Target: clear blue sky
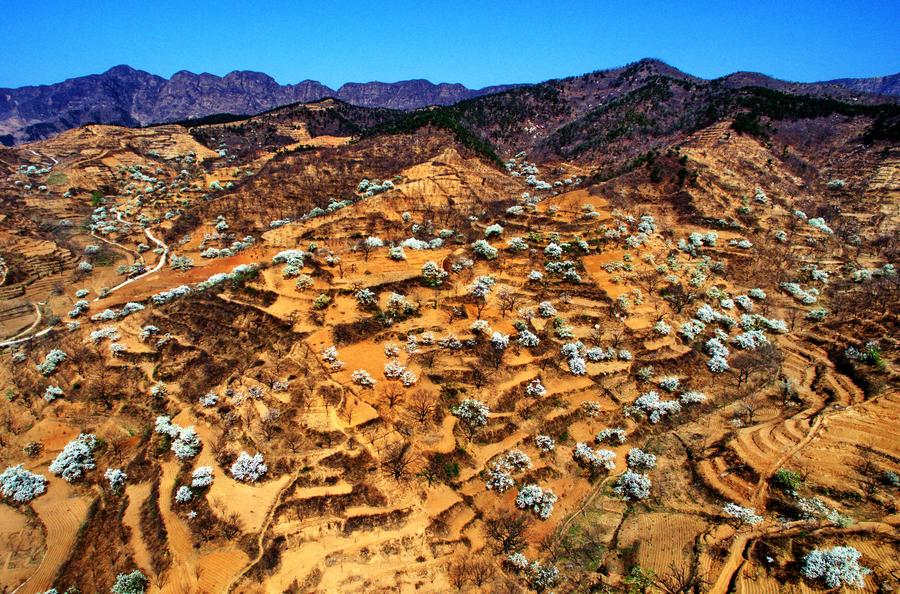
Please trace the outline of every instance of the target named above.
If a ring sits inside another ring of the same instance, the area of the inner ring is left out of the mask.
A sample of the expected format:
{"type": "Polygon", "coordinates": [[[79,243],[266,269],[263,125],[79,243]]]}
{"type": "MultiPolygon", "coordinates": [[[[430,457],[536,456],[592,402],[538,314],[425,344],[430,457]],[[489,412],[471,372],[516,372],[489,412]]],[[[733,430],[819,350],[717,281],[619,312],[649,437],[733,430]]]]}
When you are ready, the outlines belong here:
{"type": "Polygon", "coordinates": [[[264,71],[283,84],[313,78],[335,87],[344,82],[425,78],[438,82],[461,82],[472,87],[511,82],[535,82],[620,65],[645,57],[658,57],[690,73],[712,78],[738,70],[752,70],[791,80],[804,81],[889,74],[900,71],[900,0],[656,1],[642,0],[622,1],[604,0],[492,2],[488,0],[463,0],[382,2],[378,0],[273,2],[264,0],[175,1],[0,0],[0,88],[57,82],[70,77],[100,72],[122,63],[167,77],[182,69],[221,75],[240,69],[264,71]]]}

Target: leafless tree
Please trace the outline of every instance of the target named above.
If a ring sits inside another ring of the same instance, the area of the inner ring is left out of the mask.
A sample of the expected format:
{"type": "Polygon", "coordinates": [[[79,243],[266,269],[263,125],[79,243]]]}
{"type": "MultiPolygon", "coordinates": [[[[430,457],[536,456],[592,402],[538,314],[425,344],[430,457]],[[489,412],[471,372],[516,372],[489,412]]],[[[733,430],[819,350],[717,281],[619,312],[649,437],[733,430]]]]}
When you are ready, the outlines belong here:
{"type": "Polygon", "coordinates": [[[531,515],[516,510],[502,509],[498,515],[491,518],[486,523],[487,538],[492,541],[495,549],[498,553],[509,553],[522,549],[525,543],[525,534],[532,522],[531,515]]]}
{"type": "Polygon", "coordinates": [[[260,423],[261,430],[264,436],[267,440],[271,439],[275,431],[278,427],[281,416],[281,411],[278,409],[270,408],[261,416],[260,423]]]}
{"type": "MultiPolygon", "coordinates": [[[[519,302],[520,298],[514,289],[506,285],[502,285],[497,292],[497,299],[502,318],[504,317],[516,307],[519,302]]],[[[480,309],[479,311],[479,319],[480,317],[480,309]]]]}
{"type": "Polygon", "coordinates": [[[871,445],[860,447],[861,451],[855,464],[859,479],[860,486],[868,499],[875,494],[879,486],[880,473],[877,465],[875,461],[874,451],[871,445]]]}
{"type": "Polygon", "coordinates": [[[382,462],[382,466],[388,474],[398,481],[408,476],[410,468],[413,462],[413,457],[410,443],[406,442],[402,442],[391,446],[382,462]]]}
{"type": "Polygon", "coordinates": [[[433,417],[435,409],[434,397],[428,390],[420,389],[412,393],[406,407],[411,416],[423,426],[429,424],[433,417]]]}
{"type": "Polygon", "coordinates": [[[474,585],[480,589],[496,575],[496,566],[492,560],[483,556],[478,556],[469,561],[468,570],[468,574],[474,585]]]}
{"type": "Polygon", "coordinates": [[[467,560],[461,557],[457,557],[447,565],[447,570],[448,580],[452,586],[459,590],[469,581],[469,577],[468,564],[467,560]]]}
{"type": "Polygon", "coordinates": [[[385,401],[388,405],[389,409],[393,409],[403,398],[404,392],[400,385],[395,382],[384,382],[382,392],[385,401]]]}
{"type": "Polygon", "coordinates": [[[656,586],[662,590],[667,594],[699,594],[706,590],[707,582],[703,577],[698,575],[697,566],[694,562],[689,561],[678,564],[672,560],[667,571],[656,576],[655,581],[656,586]]]}

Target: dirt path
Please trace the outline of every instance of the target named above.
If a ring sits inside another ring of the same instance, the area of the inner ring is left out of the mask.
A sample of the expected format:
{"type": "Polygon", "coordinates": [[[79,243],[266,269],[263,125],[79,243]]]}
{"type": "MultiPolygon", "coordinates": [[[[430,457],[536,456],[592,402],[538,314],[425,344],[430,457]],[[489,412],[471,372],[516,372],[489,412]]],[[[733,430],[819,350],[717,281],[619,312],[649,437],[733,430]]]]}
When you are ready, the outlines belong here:
{"type": "MultiPolygon", "coordinates": [[[[145,228],[144,232],[147,237],[159,247],[163,248],[163,252],[160,256],[159,260],[155,267],[135,277],[126,280],[107,291],[107,295],[112,293],[134,282],[144,278],[159,271],[165,265],[169,251],[169,246],[164,243],[160,240],[153,236],[149,228],[145,228]]],[[[94,301],[97,301],[101,298],[97,297],[94,301]]]]}
{"type": "Polygon", "coordinates": [[[47,334],[54,328],[50,326],[30,336],[26,336],[21,338],[17,338],[37,327],[43,318],[42,313],[38,304],[34,303],[37,318],[33,324],[28,328],[24,330],[12,338],[0,343],[0,349],[6,348],[29,341],[47,334]]]}
{"type": "Polygon", "coordinates": [[[39,305],[36,303],[31,303],[35,311],[36,317],[35,321],[32,324],[15,335],[9,338],[8,340],[13,340],[23,336],[23,335],[28,333],[38,326],[41,321],[43,317],[39,305]]]}
{"type": "MultiPolygon", "coordinates": [[[[284,494],[294,483],[299,476],[302,470],[298,470],[293,473],[291,480],[287,481],[274,500],[263,522],[257,538],[257,554],[227,585],[223,590],[224,594],[229,594],[234,588],[243,578],[260,560],[265,552],[264,543],[265,536],[273,520],[282,498],[284,494]]],[[[338,448],[331,448],[320,453],[318,459],[322,459],[338,451],[338,448]]]]}
{"type": "MultiPolygon", "coordinates": [[[[772,475],[794,456],[815,439],[825,425],[825,421],[833,414],[840,411],[833,410],[826,412],[821,412],[811,425],[807,434],[792,448],[781,456],[771,465],[767,469],[765,474],[761,474],[751,503],[752,507],[759,509],[768,491],[769,481],[772,475]]],[[[716,580],[708,590],[708,594],[726,594],[731,583],[734,575],[743,565],[743,553],[751,540],[757,532],[771,534],[771,530],[760,529],[738,535],[729,549],[728,557],[720,571],[716,580]]],[[[853,407],[852,404],[841,410],[846,410],[853,407]]]]}

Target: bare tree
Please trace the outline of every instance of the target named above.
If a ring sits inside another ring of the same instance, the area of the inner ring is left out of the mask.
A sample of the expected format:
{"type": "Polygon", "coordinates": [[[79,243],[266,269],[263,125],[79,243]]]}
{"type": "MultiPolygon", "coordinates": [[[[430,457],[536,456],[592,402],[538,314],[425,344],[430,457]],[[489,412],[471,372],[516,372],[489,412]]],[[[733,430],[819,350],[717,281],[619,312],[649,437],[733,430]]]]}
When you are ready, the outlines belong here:
{"type": "Polygon", "coordinates": [[[389,409],[393,409],[403,398],[404,392],[400,385],[395,382],[384,382],[383,385],[382,394],[388,405],[389,409]]]}
{"type": "Polygon", "coordinates": [[[279,420],[281,419],[281,411],[278,409],[270,408],[261,416],[260,423],[261,430],[264,436],[267,440],[271,440],[273,435],[279,424],[279,420]]]}
{"type": "Polygon", "coordinates": [[[655,269],[651,269],[642,273],[638,277],[638,283],[645,289],[646,289],[649,295],[653,295],[655,293],[661,282],[661,276],[655,269]]]}
{"type": "MultiPolygon", "coordinates": [[[[498,288],[497,297],[498,304],[501,314],[503,318],[516,307],[519,302],[520,298],[516,291],[512,288],[506,285],[504,285],[498,288]]],[[[481,310],[479,308],[479,319],[481,310]]]]}
{"type": "Polygon", "coordinates": [[[525,544],[525,534],[532,522],[532,516],[516,510],[503,509],[486,523],[487,538],[492,541],[495,549],[499,553],[509,553],[522,549],[525,544]]]}
{"type": "Polygon", "coordinates": [[[492,560],[483,556],[479,556],[471,560],[468,565],[468,575],[476,587],[480,588],[494,577],[496,573],[496,566],[492,560]]]}
{"type": "Polygon", "coordinates": [[[433,417],[435,409],[434,397],[431,393],[423,389],[419,389],[412,393],[406,408],[410,415],[423,426],[429,424],[433,417]]]}
{"type": "Polygon", "coordinates": [[[468,563],[467,560],[461,557],[457,557],[447,565],[447,573],[450,584],[459,590],[469,581],[468,563]]]}
{"type": "Polygon", "coordinates": [[[403,442],[391,446],[382,462],[382,468],[396,480],[399,481],[404,478],[409,474],[410,467],[414,460],[411,449],[411,444],[407,442],[403,442]]]}
{"type": "Polygon", "coordinates": [[[879,486],[879,470],[875,460],[874,452],[871,445],[861,446],[861,452],[855,464],[859,477],[859,482],[861,487],[867,498],[871,498],[875,493],[879,486]]]}
{"type": "Polygon", "coordinates": [[[705,591],[707,584],[706,580],[702,577],[698,575],[696,563],[688,562],[680,564],[672,561],[667,571],[656,576],[655,581],[656,586],[668,594],[699,594],[705,591]]]}
{"type": "Polygon", "coordinates": [[[680,313],[693,299],[693,294],[685,290],[682,284],[678,284],[667,288],[661,293],[663,297],[672,307],[676,313],[680,313]]]}

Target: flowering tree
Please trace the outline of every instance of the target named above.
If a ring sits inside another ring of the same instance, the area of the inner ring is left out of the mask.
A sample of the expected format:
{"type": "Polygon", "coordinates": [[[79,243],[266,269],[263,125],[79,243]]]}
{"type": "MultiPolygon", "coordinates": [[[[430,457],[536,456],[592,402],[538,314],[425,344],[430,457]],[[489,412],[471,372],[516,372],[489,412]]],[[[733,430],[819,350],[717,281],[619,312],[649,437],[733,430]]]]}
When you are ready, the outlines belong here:
{"type": "Polygon", "coordinates": [[[443,284],[449,274],[434,262],[429,260],[423,264],[421,272],[423,283],[428,286],[436,288],[443,284]]]}
{"type": "Polygon", "coordinates": [[[95,468],[95,463],[93,457],[93,451],[96,446],[96,437],[92,434],[80,434],[77,438],[69,442],[49,466],[50,473],[61,477],[68,482],[72,482],[81,478],[86,470],[95,468]]]}
{"type": "Polygon", "coordinates": [[[125,485],[127,479],[127,475],[123,470],[116,468],[109,468],[105,471],[104,476],[109,483],[111,490],[116,493],[121,493],[125,485]]]}
{"type": "Polygon", "coordinates": [[[202,466],[195,469],[192,474],[191,488],[204,488],[210,486],[213,482],[214,477],[212,467],[208,466],[202,466]]]}
{"type": "Polygon", "coordinates": [[[627,501],[634,501],[644,499],[650,495],[651,481],[646,475],[635,472],[630,469],[620,475],[615,484],[614,491],[621,497],[627,501]]]}
{"type": "Polygon", "coordinates": [[[370,236],[358,242],[357,248],[364,253],[364,260],[367,262],[370,253],[378,248],[383,247],[384,243],[381,239],[375,236],[370,236]]]}
{"type": "Polygon", "coordinates": [[[496,258],[498,254],[498,250],[492,246],[484,239],[475,241],[472,245],[472,249],[474,254],[488,260],[492,260],[496,258]]]}
{"type": "Polygon", "coordinates": [[[257,453],[252,456],[243,450],[231,467],[231,473],[236,480],[247,482],[256,482],[266,474],[268,470],[267,466],[263,461],[263,457],[261,453],[257,453]]]}
{"type": "Polygon", "coordinates": [[[740,523],[751,525],[755,525],[762,522],[762,517],[756,513],[754,509],[741,506],[734,503],[726,503],[722,509],[723,513],[728,516],[735,519],[740,523]]]}
{"type": "Polygon", "coordinates": [[[864,578],[872,571],[858,564],[862,554],[855,548],[848,546],[837,546],[830,549],[814,549],[804,557],[801,572],[804,577],[813,580],[822,579],[829,588],[837,588],[843,585],[860,588],[864,587],[864,578]]]}
{"type": "Polygon", "coordinates": [[[537,435],[534,439],[535,447],[543,453],[547,453],[552,452],[555,448],[555,441],[550,437],[546,435],[537,435]]]}
{"type": "Polygon", "coordinates": [[[594,450],[589,447],[586,443],[580,442],[575,445],[573,452],[573,459],[581,466],[588,469],[592,475],[604,470],[613,470],[615,467],[615,453],[609,450],[602,449],[594,450]]]}
{"type": "Polygon", "coordinates": [[[476,304],[478,317],[480,320],[483,309],[486,307],[488,298],[495,283],[494,277],[483,275],[476,278],[474,282],[469,286],[468,291],[469,296],[476,304]]]}
{"type": "Polygon", "coordinates": [[[372,388],[376,385],[376,381],[371,376],[365,369],[357,369],[351,374],[351,378],[353,382],[360,386],[368,388],[372,388]]]}
{"type": "Polygon", "coordinates": [[[644,451],[638,448],[632,448],[628,453],[626,457],[627,463],[630,469],[641,471],[647,471],[656,467],[656,455],[644,451]]]}
{"type": "Polygon", "coordinates": [[[140,570],[136,569],[128,574],[118,574],[115,582],[111,590],[111,594],[144,594],[149,581],[140,570]]]}
{"type": "Polygon", "coordinates": [[[490,411],[487,405],[478,400],[472,399],[467,399],[462,401],[459,405],[451,409],[452,414],[459,419],[463,428],[467,435],[470,441],[477,430],[486,425],[490,411]]]}
{"type": "Polygon", "coordinates": [[[542,489],[538,484],[529,484],[522,487],[519,491],[515,501],[516,507],[533,512],[539,518],[545,520],[551,516],[557,497],[551,489],[542,489]]]}
{"type": "Polygon", "coordinates": [[[33,473],[20,465],[7,467],[0,475],[0,494],[17,503],[26,503],[46,492],[47,479],[42,475],[33,473]]]}

